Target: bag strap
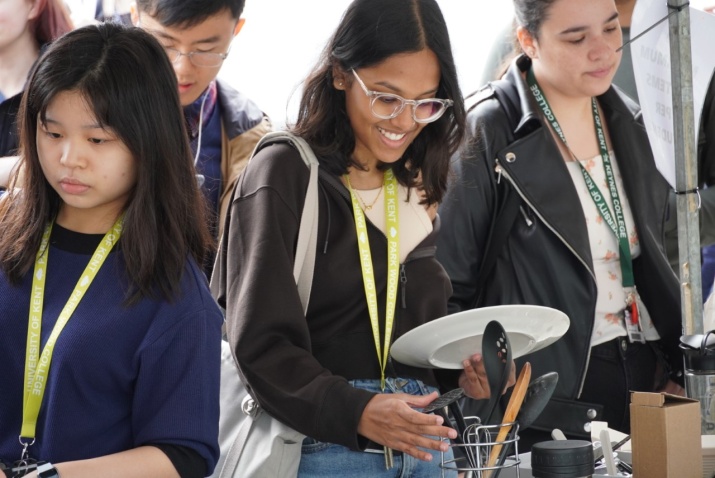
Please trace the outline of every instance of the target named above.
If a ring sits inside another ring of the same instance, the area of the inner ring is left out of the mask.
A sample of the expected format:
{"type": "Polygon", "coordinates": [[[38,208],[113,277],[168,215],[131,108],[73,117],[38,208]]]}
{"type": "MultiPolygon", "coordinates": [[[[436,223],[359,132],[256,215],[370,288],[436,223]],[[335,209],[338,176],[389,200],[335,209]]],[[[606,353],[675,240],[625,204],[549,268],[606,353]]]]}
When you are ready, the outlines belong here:
{"type": "MultiPolygon", "coordinates": [[[[304,312],[306,314],[312,286],[316,251],[319,213],[318,182],[318,173],[319,163],[313,151],[304,139],[287,131],[273,131],[263,136],[256,146],[252,154],[251,159],[265,146],[277,143],[288,143],[297,149],[301,157],[310,171],[308,186],[299,228],[293,272],[304,312]]],[[[224,477],[231,477],[238,464],[241,455],[246,443],[253,422],[262,412],[259,404],[248,394],[241,402],[241,411],[248,416],[241,424],[237,435],[228,452],[219,476],[224,477]]]]}
{"type": "Polygon", "coordinates": [[[299,228],[293,273],[304,310],[306,314],[312,285],[316,251],[319,213],[318,184],[318,173],[319,163],[312,149],[304,139],[287,131],[276,131],[265,134],[257,145],[254,154],[267,145],[277,143],[287,142],[297,149],[310,172],[309,181],[299,228]]]}
{"type": "MultiPolygon", "coordinates": [[[[521,203],[519,194],[509,185],[508,181],[496,181],[496,187],[497,197],[482,262],[477,279],[475,289],[476,293],[471,308],[475,308],[481,302],[487,280],[496,264],[497,259],[500,252],[506,243],[508,237],[516,221],[521,203]]],[[[508,144],[514,141],[514,132],[520,120],[519,109],[507,92],[507,88],[510,83],[505,80],[496,80],[488,83],[485,87],[470,95],[473,99],[474,103],[470,105],[469,110],[477,106],[480,102],[492,97],[496,98],[506,116],[510,129],[508,144]]]]}

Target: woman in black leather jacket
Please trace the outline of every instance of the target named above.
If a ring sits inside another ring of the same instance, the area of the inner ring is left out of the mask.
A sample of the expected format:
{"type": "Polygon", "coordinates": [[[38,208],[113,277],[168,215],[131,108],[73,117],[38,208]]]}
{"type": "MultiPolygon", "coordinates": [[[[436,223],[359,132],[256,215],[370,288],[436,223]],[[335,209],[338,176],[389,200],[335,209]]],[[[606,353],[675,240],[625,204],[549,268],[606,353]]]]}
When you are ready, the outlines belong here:
{"type": "Polygon", "coordinates": [[[522,359],[532,362],[534,376],[556,370],[560,376],[556,394],[535,426],[547,432],[558,426],[571,436],[589,436],[588,422],[595,419],[608,421],[611,428],[629,432],[629,390],[684,392],[668,375],[677,379],[683,362],[677,347],[681,329],[678,283],[663,253],[663,224],[667,214],[668,185],[656,168],[637,105],[610,84],[620,61],[621,34],[614,0],[514,0],[518,39],[523,52],[511,65],[503,79],[478,91],[468,120],[470,137],[458,155],[456,174],[440,212],[444,224],[437,255],[451,277],[454,292],[450,302],[451,312],[482,306],[506,304],[531,304],[557,308],[568,315],[572,324],[562,340],[522,359]],[[510,218],[499,212],[509,196],[518,198],[518,211],[510,218]],[[491,230],[503,227],[506,220],[507,238],[487,247],[491,230]],[[478,277],[487,253],[496,261],[487,279],[478,277]]]}

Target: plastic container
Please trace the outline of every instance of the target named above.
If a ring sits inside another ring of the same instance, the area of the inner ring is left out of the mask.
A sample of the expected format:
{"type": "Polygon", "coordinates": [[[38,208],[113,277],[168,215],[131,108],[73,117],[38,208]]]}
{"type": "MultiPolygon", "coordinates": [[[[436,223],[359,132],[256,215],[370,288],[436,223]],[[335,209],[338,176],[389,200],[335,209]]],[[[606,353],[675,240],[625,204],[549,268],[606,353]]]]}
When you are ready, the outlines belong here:
{"type": "Polygon", "coordinates": [[[554,440],[534,444],[531,450],[531,460],[532,474],[534,478],[591,478],[594,472],[594,463],[593,448],[591,442],[583,440],[554,440]]]}
{"type": "Polygon", "coordinates": [[[705,334],[683,335],[680,341],[680,348],[684,354],[686,392],[688,397],[699,400],[701,409],[701,435],[715,435],[715,331],[711,331],[705,334]]]}

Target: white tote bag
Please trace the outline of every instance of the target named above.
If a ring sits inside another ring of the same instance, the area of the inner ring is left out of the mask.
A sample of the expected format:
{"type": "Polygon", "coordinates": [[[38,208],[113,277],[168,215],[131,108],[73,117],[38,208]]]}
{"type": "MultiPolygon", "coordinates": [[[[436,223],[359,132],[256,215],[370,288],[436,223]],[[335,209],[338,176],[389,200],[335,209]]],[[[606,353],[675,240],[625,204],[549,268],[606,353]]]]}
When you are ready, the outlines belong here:
{"type": "MultiPolygon", "coordinates": [[[[248,393],[240,379],[230,346],[226,341],[222,342],[220,404],[219,439],[221,454],[212,477],[225,478],[257,478],[296,477],[300,461],[302,442],[305,436],[274,418],[262,410],[260,406],[248,393]]],[[[301,219],[294,266],[294,275],[303,307],[306,313],[312,284],[317,238],[318,216],[318,161],[308,144],[301,138],[287,132],[273,132],[264,136],[257,145],[252,156],[269,143],[288,142],[296,148],[310,170],[310,178],[301,219]]]]}
{"type": "Polygon", "coordinates": [[[222,341],[221,366],[221,412],[219,434],[219,443],[221,447],[221,455],[213,476],[223,478],[263,478],[296,477],[300,460],[302,443],[304,435],[285,425],[262,410],[247,392],[239,377],[231,351],[230,346],[226,341],[222,341]]]}

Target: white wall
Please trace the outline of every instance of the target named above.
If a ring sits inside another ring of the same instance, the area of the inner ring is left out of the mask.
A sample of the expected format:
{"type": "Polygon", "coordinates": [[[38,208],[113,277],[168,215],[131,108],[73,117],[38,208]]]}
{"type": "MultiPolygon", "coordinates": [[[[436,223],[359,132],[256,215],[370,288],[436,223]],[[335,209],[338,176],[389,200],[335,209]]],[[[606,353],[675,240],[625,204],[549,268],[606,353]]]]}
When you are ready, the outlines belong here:
{"type": "MultiPolygon", "coordinates": [[[[286,118],[294,119],[299,99],[301,82],[311,69],[338,23],[350,0],[247,0],[244,15],[247,23],[234,41],[230,54],[219,75],[255,101],[270,115],[276,126],[284,125],[286,118]]],[[[448,25],[462,90],[466,93],[476,89],[482,72],[482,66],[495,37],[511,19],[512,5],[511,0],[438,0],[448,25]]]]}

